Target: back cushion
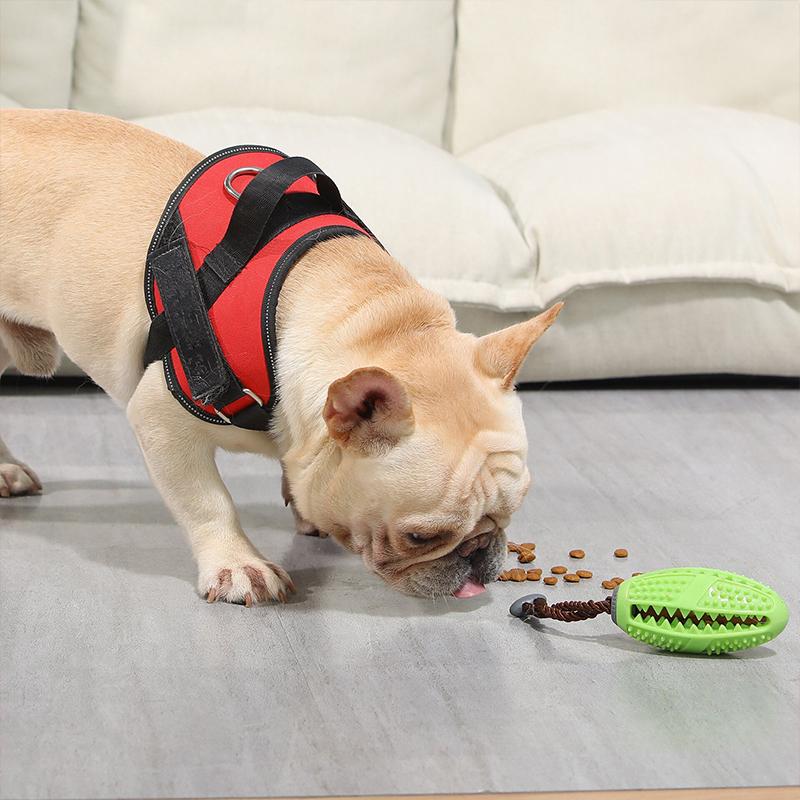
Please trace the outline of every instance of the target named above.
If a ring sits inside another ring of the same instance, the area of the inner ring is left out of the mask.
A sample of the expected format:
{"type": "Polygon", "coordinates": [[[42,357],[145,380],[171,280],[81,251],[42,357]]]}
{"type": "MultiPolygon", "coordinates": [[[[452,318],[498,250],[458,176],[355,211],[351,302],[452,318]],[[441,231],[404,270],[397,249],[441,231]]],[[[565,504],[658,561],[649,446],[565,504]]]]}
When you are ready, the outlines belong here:
{"type": "Polygon", "coordinates": [[[73,108],[131,117],[220,106],[260,107],[357,116],[387,123],[439,144],[442,138],[454,40],[453,0],[262,0],[244,3],[230,0],[81,0],[81,16],[78,30],[73,108]]]}
{"type": "Polygon", "coordinates": [[[653,0],[461,0],[459,5],[452,146],[459,153],[519,127],[583,111],[643,103],[711,104],[771,113],[796,120],[800,119],[800,4],[781,0],[687,0],[662,2],[653,0]]]}
{"type": "Polygon", "coordinates": [[[76,24],[78,17],[78,0],[0,0],[0,91],[18,104],[28,107],[64,107],[68,106],[72,74],[72,56],[76,24]]]}

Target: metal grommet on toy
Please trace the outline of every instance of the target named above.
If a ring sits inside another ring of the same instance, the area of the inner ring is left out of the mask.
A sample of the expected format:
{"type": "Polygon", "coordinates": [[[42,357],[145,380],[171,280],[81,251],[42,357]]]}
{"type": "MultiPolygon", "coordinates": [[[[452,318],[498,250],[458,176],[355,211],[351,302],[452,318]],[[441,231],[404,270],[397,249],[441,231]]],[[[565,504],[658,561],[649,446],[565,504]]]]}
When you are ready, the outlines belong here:
{"type": "Polygon", "coordinates": [[[629,579],[617,587],[612,595],[601,601],[567,601],[549,605],[544,595],[527,595],[511,605],[510,613],[521,618],[554,619],[566,622],[582,621],[608,612],[617,626],[631,636],[660,649],[677,652],[716,654],[754,647],[773,639],[781,633],[788,621],[788,609],[779,595],[767,586],[735,573],[703,568],[676,568],[643,573],[629,579]]]}

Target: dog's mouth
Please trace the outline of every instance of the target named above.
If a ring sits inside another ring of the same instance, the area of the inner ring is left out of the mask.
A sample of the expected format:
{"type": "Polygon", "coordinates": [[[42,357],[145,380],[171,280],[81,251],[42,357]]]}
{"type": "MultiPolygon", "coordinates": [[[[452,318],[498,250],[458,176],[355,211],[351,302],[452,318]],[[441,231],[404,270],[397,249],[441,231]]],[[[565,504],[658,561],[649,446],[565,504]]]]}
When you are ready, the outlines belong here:
{"type": "Polygon", "coordinates": [[[461,586],[452,593],[454,597],[462,599],[470,598],[478,595],[486,591],[484,583],[478,580],[473,576],[469,576],[461,586]]]}

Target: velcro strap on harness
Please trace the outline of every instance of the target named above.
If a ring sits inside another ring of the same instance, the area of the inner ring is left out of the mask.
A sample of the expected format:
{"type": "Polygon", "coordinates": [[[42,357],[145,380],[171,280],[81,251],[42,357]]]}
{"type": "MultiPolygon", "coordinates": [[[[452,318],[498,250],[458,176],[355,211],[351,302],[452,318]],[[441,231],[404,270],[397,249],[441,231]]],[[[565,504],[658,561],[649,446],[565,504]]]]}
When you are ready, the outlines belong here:
{"type": "Polygon", "coordinates": [[[163,301],[165,318],[174,344],[185,370],[192,398],[204,404],[213,403],[230,389],[231,377],[210,322],[191,259],[184,239],[180,239],[166,249],[153,255],[150,262],[163,301]]]}

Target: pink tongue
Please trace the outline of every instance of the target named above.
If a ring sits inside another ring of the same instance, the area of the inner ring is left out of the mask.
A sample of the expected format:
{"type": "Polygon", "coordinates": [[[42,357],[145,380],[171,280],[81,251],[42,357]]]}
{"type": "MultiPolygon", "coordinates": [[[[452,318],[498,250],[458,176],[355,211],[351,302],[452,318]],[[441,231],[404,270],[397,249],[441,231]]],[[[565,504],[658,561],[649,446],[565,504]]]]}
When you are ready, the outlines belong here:
{"type": "Polygon", "coordinates": [[[486,591],[485,586],[469,577],[462,586],[452,594],[458,598],[469,598],[480,594],[486,591]]]}

